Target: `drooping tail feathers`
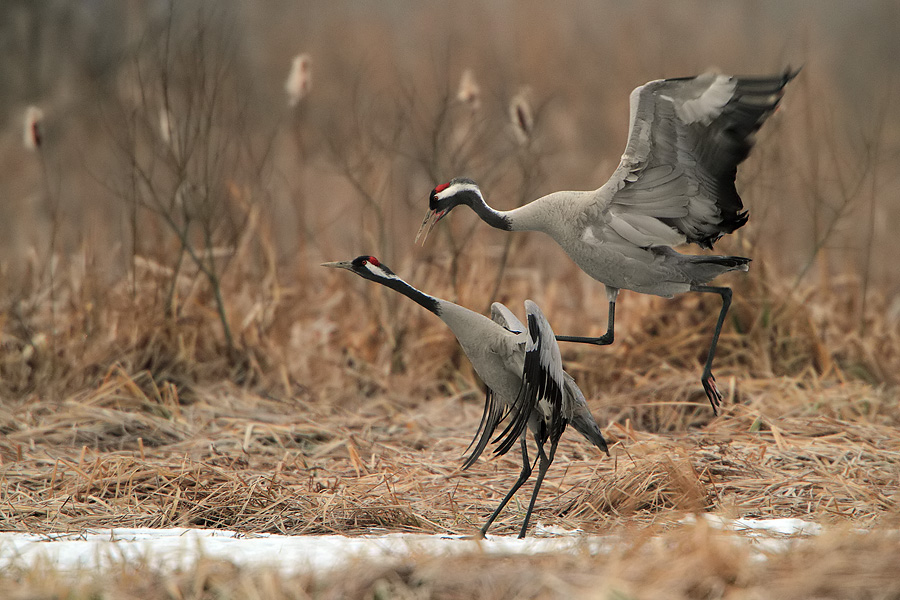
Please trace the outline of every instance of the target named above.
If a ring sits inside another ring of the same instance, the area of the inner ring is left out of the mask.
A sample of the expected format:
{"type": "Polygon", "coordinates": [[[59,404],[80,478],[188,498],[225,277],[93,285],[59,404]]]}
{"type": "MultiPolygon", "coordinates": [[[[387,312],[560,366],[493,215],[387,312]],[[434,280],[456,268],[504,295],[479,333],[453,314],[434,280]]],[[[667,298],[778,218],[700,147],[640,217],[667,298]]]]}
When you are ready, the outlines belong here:
{"type": "Polygon", "coordinates": [[[573,413],[571,419],[572,426],[588,440],[609,456],[609,452],[607,444],[603,437],[599,426],[594,419],[589,410],[583,394],[569,374],[565,374],[565,382],[566,392],[572,395],[573,399],[575,400],[573,413]]]}
{"type": "Polygon", "coordinates": [[[736,270],[747,271],[750,259],[736,256],[724,256],[682,255],[686,261],[683,270],[692,285],[703,285],[711,281],[723,273],[736,270]]]}
{"type": "Polygon", "coordinates": [[[747,271],[749,262],[752,260],[744,257],[732,256],[720,256],[714,255],[710,256],[700,255],[692,255],[688,257],[692,263],[707,264],[724,267],[728,270],[738,270],[747,271]]]}

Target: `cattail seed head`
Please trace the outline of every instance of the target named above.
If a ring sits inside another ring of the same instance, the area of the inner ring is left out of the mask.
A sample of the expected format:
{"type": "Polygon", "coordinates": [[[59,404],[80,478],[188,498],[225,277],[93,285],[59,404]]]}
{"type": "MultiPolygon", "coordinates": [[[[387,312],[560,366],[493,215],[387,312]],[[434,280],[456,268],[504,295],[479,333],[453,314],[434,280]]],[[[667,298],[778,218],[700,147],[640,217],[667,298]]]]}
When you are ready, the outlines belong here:
{"type": "Polygon", "coordinates": [[[42,129],[43,111],[35,106],[30,106],[25,110],[23,137],[23,143],[26,149],[31,150],[38,150],[42,142],[42,129]]]}
{"type": "Polygon", "coordinates": [[[465,69],[462,74],[457,94],[457,100],[467,106],[472,112],[476,112],[480,108],[481,102],[481,93],[480,88],[475,79],[471,69],[465,69]]]}
{"type": "Polygon", "coordinates": [[[305,96],[309,93],[311,84],[311,55],[303,53],[294,57],[289,75],[285,83],[285,90],[288,96],[288,103],[290,107],[296,107],[305,96]]]}
{"type": "Polygon", "coordinates": [[[172,138],[172,122],[169,110],[162,106],[159,111],[159,126],[161,139],[167,144],[171,144],[172,138]]]}
{"type": "Polygon", "coordinates": [[[530,101],[531,92],[529,88],[524,87],[510,100],[509,111],[509,115],[515,137],[521,145],[527,144],[531,137],[533,131],[534,119],[530,101]]]}

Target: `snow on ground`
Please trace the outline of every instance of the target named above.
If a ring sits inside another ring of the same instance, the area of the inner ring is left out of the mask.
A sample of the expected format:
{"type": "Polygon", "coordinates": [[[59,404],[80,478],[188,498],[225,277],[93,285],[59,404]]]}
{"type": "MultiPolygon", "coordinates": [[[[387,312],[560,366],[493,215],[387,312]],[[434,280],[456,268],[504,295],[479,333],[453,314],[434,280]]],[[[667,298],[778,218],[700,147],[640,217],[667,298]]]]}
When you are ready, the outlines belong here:
{"type": "Polygon", "coordinates": [[[714,515],[704,515],[707,522],[719,528],[740,531],[765,532],[786,535],[816,535],[821,533],[822,527],[818,524],[804,521],[800,519],[792,518],[768,519],[759,520],[751,519],[727,519],[714,515]]]}
{"type": "MultiPolygon", "coordinates": [[[[0,533],[0,568],[40,564],[66,571],[91,570],[123,563],[144,563],[163,570],[188,567],[201,557],[227,560],[239,566],[276,568],[284,574],[330,569],[355,559],[390,561],[413,555],[440,556],[469,553],[503,554],[580,553],[598,554],[609,551],[614,541],[612,537],[583,535],[579,530],[569,531],[537,525],[534,536],[521,540],[514,537],[490,536],[484,541],[454,536],[414,534],[395,534],[348,537],[332,535],[314,536],[289,536],[266,534],[243,535],[231,531],[181,528],[159,529],[126,529],[91,530],[77,534],[42,534],[0,533]]],[[[760,534],[769,532],[789,536],[816,534],[820,529],[818,525],[797,519],[730,520],[708,515],[705,519],[714,527],[738,531],[752,531],[751,539],[758,543],[760,534]]],[[[766,539],[758,548],[773,551],[785,547],[776,539],[766,539]]]]}

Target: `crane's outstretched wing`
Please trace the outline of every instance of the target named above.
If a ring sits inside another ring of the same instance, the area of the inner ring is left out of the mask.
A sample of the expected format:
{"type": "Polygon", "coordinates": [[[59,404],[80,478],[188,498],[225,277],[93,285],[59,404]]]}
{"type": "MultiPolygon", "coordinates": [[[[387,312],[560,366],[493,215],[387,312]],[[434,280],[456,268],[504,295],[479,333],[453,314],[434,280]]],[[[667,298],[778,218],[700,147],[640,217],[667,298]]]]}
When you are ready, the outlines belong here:
{"type": "MultiPolygon", "coordinates": [[[[466,452],[475,445],[474,449],[461,466],[464,470],[470,467],[483,452],[489,442],[497,427],[507,415],[504,405],[496,401],[492,390],[487,387],[484,410],[478,430],[467,448],[466,452]]],[[[512,333],[524,333],[526,329],[519,319],[502,303],[494,302],[491,307],[491,319],[512,333]]]]}
{"type": "Polygon", "coordinates": [[[519,319],[503,304],[495,301],[491,306],[491,319],[513,333],[522,333],[526,331],[525,327],[519,319]]]}
{"type": "Polygon", "coordinates": [[[610,179],[596,194],[596,205],[589,216],[594,223],[592,234],[598,238],[618,236],[637,246],[674,245],[692,242],[709,249],[719,237],[744,225],[748,217],[735,186],[736,167],[747,157],[754,143],[753,135],[778,105],[785,87],[799,72],[788,68],[781,75],[768,77],[737,77],[707,73],[696,77],[653,81],[635,89],[630,96],[630,130],[627,145],[618,168],[610,179]]]}
{"type": "Polygon", "coordinates": [[[506,453],[518,439],[524,430],[532,413],[536,410],[543,418],[545,427],[541,427],[536,436],[539,444],[548,439],[559,439],[568,421],[563,413],[563,390],[565,382],[560,351],[553,331],[537,304],[530,300],[525,300],[528,325],[522,385],[513,410],[510,422],[505,429],[494,441],[499,443],[494,453],[500,455],[506,453]]]}

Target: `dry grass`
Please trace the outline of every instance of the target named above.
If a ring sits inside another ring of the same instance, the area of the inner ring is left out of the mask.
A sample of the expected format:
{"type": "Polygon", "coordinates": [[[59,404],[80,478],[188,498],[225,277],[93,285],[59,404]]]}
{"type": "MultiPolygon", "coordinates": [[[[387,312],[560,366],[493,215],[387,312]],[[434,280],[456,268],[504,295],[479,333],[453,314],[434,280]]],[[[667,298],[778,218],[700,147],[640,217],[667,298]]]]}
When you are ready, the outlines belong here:
{"type": "MultiPolygon", "coordinates": [[[[900,456],[898,390],[886,360],[898,353],[897,333],[879,312],[869,315],[874,336],[854,335],[844,306],[854,288],[778,290],[778,281],[752,272],[739,287],[735,316],[722,340],[717,373],[728,400],[720,418],[713,418],[696,378],[714,313],[688,297],[672,301],[626,297],[622,341],[610,349],[566,348],[565,361],[581,383],[613,449],[609,460],[570,433],[564,438],[536,509],[535,521],[593,533],[617,533],[623,540],[610,555],[438,559],[422,556],[396,566],[361,565],[353,578],[317,574],[294,578],[210,562],[166,578],[135,565],[123,565],[112,582],[102,575],[42,577],[28,570],[3,573],[12,597],[33,598],[62,593],[77,599],[105,591],[151,598],[262,597],[480,597],[747,598],[799,598],[851,589],[850,597],[889,597],[898,584],[885,556],[894,539],[878,530],[896,528],[900,511],[900,456]],[[797,517],[834,526],[835,532],[758,563],[719,534],[681,523],[686,515],[708,512],[735,517],[797,517]],[[869,536],[845,531],[863,527],[869,536]]],[[[236,358],[226,358],[215,314],[198,305],[175,326],[163,320],[148,331],[146,323],[113,301],[104,308],[115,328],[88,340],[62,338],[55,357],[34,346],[9,347],[4,363],[19,393],[0,404],[0,528],[7,531],[72,532],[104,527],[214,527],[248,532],[365,534],[396,531],[467,534],[477,530],[519,471],[515,456],[477,463],[469,472],[459,472],[460,458],[480,414],[482,396],[474,376],[441,323],[409,302],[392,304],[393,296],[363,282],[309,269],[318,285],[278,291],[256,342],[236,358]]],[[[497,534],[514,534],[525,510],[519,497],[494,525],[497,534]]],[[[227,289],[233,311],[261,301],[234,279],[227,289]]],[[[509,294],[525,288],[531,276],[514,272],[507,277],[509,294]]],[[[423,268],[424,287],[439,286],[440,273],[423,268]]],[[[483,276],[462,268],[475,296],[483,276]]],[[[562,312],[551,290],[543,304],[554,314],[562,312]]],[[[77,319],[81,310],[71,301],[71,313],[57,313],[57,319],[77,319]]]]}
{"type": "MultiPolygon", "coordinates": [[[[3,530],[66,531],[105,526],[196,526],[285,533],[361,533],[387,531],[470,533],[514,480],[518,458],[512,455],[459,472],[460,457],[480,413],[481,394],[476,380],[441,322],[407,301],[385,322],[371,303],[393,300],[373,286],[363,286],[364,296],[347,292],[361,285],[355,278],[311,272],[322,284],[308,292],[282,293],[269,318],[275,324],[309,304],[329,307],[298,316],[283,349],[267,339],[230,364],[200,332],[215,327],[215,316],[141,337],[145,324],[121,317],[117,332],[132,344],[99,342],[100,364],[116,360],[95,382],[53,401],[33,392],[3,403],[0,414],[3,504],[0,508],[3,530]]],[[[842,313],[827,306],[844,301],[836,292],[823,301],[799,303],[786,296],[767,325],[752,323],[741,336],[732,329],[723,337],[718,374],[729,401],[721,418],[712,418],[696,377],[713,311],[703,311],[691,300],[640,302],[636,296],[623,301],[632,332],[611,349],[566,349],[567,364],[581,383],[614,449],[608,460],[570,433],[563,441],[536,514],[538,519],[595,533],[630,524],[676,521],[686,512],[718,511],[731,516],[795,516],[825,522],[871,523],[898,512],[900,459],[898,393],[883,360],[898,354],[896,330],[876,322],[878,352],[845,331],[842,313]],[[884,373],[885,383],[874,385],[849,373],[846,364],[864,373],[884,373]],[[781,337],[789,341],[784,349],[772,341],[781,337]]],[[[15,369],[12,351],[5,358],[11,371],[46,372],[40,355],[26,346],[15,369]]],[[[751,304],[765,282],[749,285],[735,308],[736,323],[765,309],[751,304]]],[[[511,532],[522,513],[516,505],[498,521],[496,532],[511,532]]],[[[546,310],[559,313],[551,299],[546,310]]]]}
{"type": "MultiPolygon", "coordinates": [[[[193,526],[296,534],[395,531],[471,534],[517,473],[516,456],[482,463],[465,473],[457,469],[479,409],[475,394],[400,406],[381,396],[348,410],[267,399],[225,385],[203,391],[203,399],[184,406],[151,401],[134,381],[121,375],[111,378],[97,395],[56,404],[31,402],[3,410],[2,529],[20,531],[75,531],[86,527],[193,526]]],[[[616,444],[609,460],[570,435],[565,439],[536,513],[538,520],[597,533],[628,524],[676,521],[686,512],[716,511],[730,516],[799,517],[824,522],[871,523],[899,511],[900,442],[896,436],[896,396],[857,384],[825,386],[816,391],[820,406],[779,413],[772,408],[791,396],[809,397],[797,382],[754,380],[747,404],[728,407],[723,418],[679,433],[635,430],[632,419],[610,422],[605,432],[616,444]]],[[[497,533],[511,532],[522,513],[517,505],[497,523],[497,533]]],[[[632,407],[633,415],[664,410],[664,406],[632,407]]]]}
{"type": "MultiPolygon", "coordinates": [[[[176,20],[173,53],[215,75],[242,100],[196,95],[194,71],[153,72],[158,30],[147,26],[103,87],[70,73],[44,104],[48,134],[39,152],[24,153],[20,133],[0,138],[1,191],[11,199],[0,247],[0,530],[76,532],[90,527],[189,526],[286,533],[474,532],[513,482],[520,466],[515,455],[482,462],[460,473],[461,455],[481,415],[482,389],[448,330],[436,318],[391,291],[318,267],[318,262],[375,253],[416,287],[479,310],[501,300],[519,312],[525,297],[537,301],[560,334],[600,334],[606,321],[606,297],[548,239],[528,234],[504,237],[466,216],[448,217],[423,250],[412,245],[431,185],[459,174],[475,176],[501,209],[551,190],[593,187],[609,175],[621,151],[630,88],[652,77],[685,75],[716,64],[726,72],[755,73],[806,64],[740,174],[739,187],[752,216],[748,226],[716,245],[718,251],[754,257],[749,275],[723,278],[736,294],[719,346],[715,371],[727,400],[721,417],[713,418],[698,380],[718,302],[692,294],[669,300],[621,293],[614,346],[606,348],[563,347],[563,356],[613,445],[610,460],[568,433],[535,508],[538,521],[593,533],[622,532],[623,545],[608,556],[429,559],[388,567],[362,565],[355,578],[306,577],[291,579],[210,562],[166,581],[134,564],[97,581],[41,578],[38,570],[0,574],[11,597],[391,597],[890,598],[899,594],[889,534],[900,516],[900,322],[897,269],[885,257],[896,256],[899,118],[881,86],[896,61],[836,59],[833,31],[808,32],[804,12],[767,20],[767,11],[693,1],[690,9],[654,7],[654,27],[645,27],[647,3],[605,5],[602,20],[571,18],[585,7],[525,2],[504,48],[469,26],[473,21],[498,24],[496,8],[474,2],[462,13],[431,7],[397,22],[385,15],[347,17],[338,3],[311,18],[300,6],[261,27],[256,9],[236,9],[235,28],[207,29],[234,57],[223,69],[212,54],[196,57],[191,19],[176,20]],[[798,517],[834,526],[833,532],[760,564],[715,531],[681,524],[685,515],[707,512],[733,516],[798,517]],[[174,113],[196,101],[197,130],[188,153],[161,145],[157,79],[169,82],[174,113]],[[312,55],[313,85],[297,110],[288,113],[281,92],[290,59],[299,50],[312,55]],[[534,137],[521,147],[507,129],[507,103],[523,83],[535,92],[534,137]],[[480,114],[453,102],[462,69],[473,68],[484,95],[480,114]],[[405,49],[384,40],[435,40],[435,21],[460,54],[405,49]],[[207,169],[222,147],[235,150],[230,162],[207,169]],[[308,45],[297,49],[297,24],[306,29],[308,45]],[[240,45],[257,43],[267,63],[240,45]]],[[[518,498],[491,531],[513,534],[524,510],[518,498]]],[[[884,2],[880,23],[854,22],[874,38],[897,8],[884,2]]]]}

